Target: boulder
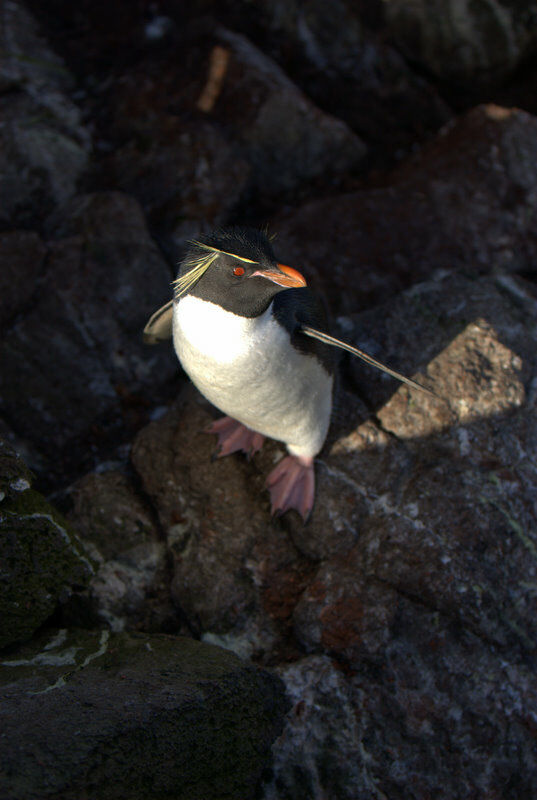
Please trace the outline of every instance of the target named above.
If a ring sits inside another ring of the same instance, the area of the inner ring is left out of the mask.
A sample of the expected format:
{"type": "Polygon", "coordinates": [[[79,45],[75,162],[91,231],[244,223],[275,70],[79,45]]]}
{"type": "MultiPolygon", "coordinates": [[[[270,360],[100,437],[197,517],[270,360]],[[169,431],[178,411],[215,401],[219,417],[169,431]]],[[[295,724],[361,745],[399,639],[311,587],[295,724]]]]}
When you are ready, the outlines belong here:
{"type": "Polygon", "coordinates": [[[46,272],[42,277],[33,303],[15,320],[1,342],[0,407],[7,420],[16,420],[16,433],[30,441],[43,456],[50,482],[93,466],[95,453],[109,452],[114,443],[147,420],[149,404],[166,394],[166,386],[177,376],[177,363],[171,351],[160,347],[150,351],[143,345],[141,330],[151,313],[170,296],[171,272],[148,233],[141,210],[134,200],[120,193],[99,193],[81,196],[48,224],[56,239],[51,242],[46,272]]]}
{"type": "Polygon", "coordinates": [[[535,30],[537,15],[535,7],[520,0],[478,0],[474,2],[451,0],[440,2],[393,0],[384,4],[387,30],[397,45],[407,57],[440,80],[471,88],[472,82],[482,86],[498,84],[513,72],[523,59],[536,52],[537,41],[535,30]]]}
{"type": "Polygon", "coordinates": [[[3,91],[0,100],[0,113],[3,123],[0,129],[0,227],[39,225],[54,205],[65,202],[74,194],[79,180],[87,167],[91,144],[90,136],[81,119],[80,111],[69,96],[73,88],[73,80],[61,58],[54,53],[39,32],[36,21],[21,1],[11,0],[5,6],[2,22],[0,56],[0,87],[3,91]]]}
{"type": "Polygon", "coordinates": [[[41,495],[30,488],[31,475],[7,443],[2,442],[0,454],[0,648],[28,639],[54,612],[60,603],[65,602],[74,588],[85,586],[93,572],[93,568],[80,542],[62,517],[41,495]]]}
{"type": "Polygon", "coordinates": [[[534,275],[537,261],[537,223],[536,164],[537,118],[520,110],[488,105],[475,108],[441,131],[437,138],[391,173],[380,186],[310,202],[293,211],[282,211],[272,222],[270,230],[278,233],[275,245],[283,261],[313,275],[313,284],[328,298],[335,314],[347,314],[381,302],[417,281],[427,279],[440,270],[488,273],[495,272],[515,272],[529,276],[534,275]]]}
{"type": "Polygon", "coordinates": [[[282,718],[287,706],[280,680],[222,649],[187,638],[144,634],[111,634],[107,631],[62,630],[53,632],[0,660],[0,715],[3,745],[0,749],[0,793],[15,800],[54,798],[74,800],[86,795],[96,799],[161,797],[176,800],[254,798],[257,783],[270,758],[270,746],[282,727],[282,718]]]}
{"type": "Polygon", "coordinates": [[[67,612],[69,619],[92,618],[107,622],[113,631],[140,629],[146,631],[179,630],[180,624],[170,601],[170,579],[166,546],[162,539],[152,512],[136,489],[130,476],[116,468],[87,475],[68,489],[74,506],[67,517],[91,552],[97,566],[86,593],[78,593],[67,612]]]}

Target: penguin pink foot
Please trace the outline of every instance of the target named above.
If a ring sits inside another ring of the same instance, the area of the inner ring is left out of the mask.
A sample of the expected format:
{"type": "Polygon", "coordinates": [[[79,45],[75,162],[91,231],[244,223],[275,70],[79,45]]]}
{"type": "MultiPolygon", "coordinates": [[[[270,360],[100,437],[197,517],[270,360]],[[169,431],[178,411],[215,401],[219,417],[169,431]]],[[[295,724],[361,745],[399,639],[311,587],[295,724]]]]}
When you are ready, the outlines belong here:
{"type": "Polygon", "coordinates": [[[295,509],[300,513],[305,524],[313,508],[315,488],[314,467],[314,461],[312,457],[302,457],[289,455],[281,460],[278,465],[274,468],[267,478],[266,485],[271,495],[271,514],[281,514],[290,509],[295,509]]]}
{"type": "Polygon", "coordinates": [[[218,437],[218,450],[217,457],[223,457],[237,451],[243,451],[249,458],[261,449],[265,438],[264,436],[248,428],[233,418],[228,416],[224,416],[210,425],[206,430],[207,433],[216,434],[218,437]]]}

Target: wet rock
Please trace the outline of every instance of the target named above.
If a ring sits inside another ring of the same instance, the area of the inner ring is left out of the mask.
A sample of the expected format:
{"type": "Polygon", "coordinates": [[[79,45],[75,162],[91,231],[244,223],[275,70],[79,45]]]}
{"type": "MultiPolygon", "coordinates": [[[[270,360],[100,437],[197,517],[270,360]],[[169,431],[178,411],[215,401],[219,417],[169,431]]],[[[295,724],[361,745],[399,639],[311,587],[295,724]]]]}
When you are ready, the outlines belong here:
{"type": "Polygon", "coordinates": [[[87,166],[90,148],[90,136],[82,124],[80,112],[69,97],[72,79],[62,61],[48,46],[38,32],[37,24],[22,3],[12,0],[6,3],[2,20],[0,72],[0,88],[4,89],[0,101],[0,112],[3,122],[0,133],[0,226],[6,227],[41,222],[52,206],[67,201],[75,192],[77,183],[87,166]]]}
{"type": "Polygon", "coordinates": [[[477,82],[483,85],[501,81],[528,55],[535,52],[537,43],[535,32],[537,13],[536,8],[520,0],[464,2],[432,3],[421,1],[410,3],[400,0],[384,4],[387,28],[397,45],[409,59],[419,64],[440,79],[466,85],[477,82]]]}
{"type": "Polygon", "coordinates": [[[86,595],[77,595],[76,606],[70,609],[71,618],[80,618],[81,614],[96,617],[107,622],[114,631],[141,629],[145,631],[177,630],[180,626],[170,600],[166,547],[160,536],[152,514],[137,492],[128,475],[115,470],[89,474],[68,491],[74,502],[74,508],[67,517],[87,546],[91,544],[91,552],[98,565],[86,595]]]}
{"type": "Polygon", "coordinates": [[[535,148],[537,119],[525,112],[481,105],[446,129],[417,155],[392,173],[385,188],[369,189],[311,202],[294,212],[284,212],[272,222],[271,229],[278,233],[275,245],[283,260],[313,275],[313,283],[330,301],[334,314],[346,314],[382,301],[402,288],[429,277],[439,270],[504,271],[533,275],[537,261],[535,148]]]}
{"type": "Polygon", "coordinates": [[[270,745],[281,730],[286,704],[280,679],[245,662],[225,650],[186,638],[157,635],[134,635],[61,630],[0,660],[1,725],[3,744],[0,757],[0,793],[11,798],[49,797],[78,798],[88,792],[95,798],[145,798],[149,794],[169,798],[253,798],[257,782],[270,757],[270,745]]]}
{"type": "Polygon", "coordinates": [[[38,279],[43,271],[43,264],[46,252],[46,247],[36,232],[22,230],[0,233],[0,262],[1,266],[0,277],[0,328],[4,329],[9,322],[29,303],[36,292],[38,279]]]}
{"type": "Polygon", "coordinates": [[[165,262],[147,232],[143,216],[135,201],[119,193],[104,193],[81,197],[56,218],[58,240],[51,244],[46,273],[42,277],[34,304],[9,330],[0,346],[2,365],[0,380],[1,409],[6,419],[21,437],[28,439],[44,457],[50,476],[63,477],[74,469],[93,466],[93,458],[147,418],[149,402],[157,400],[165,385],[177,374],[177,365],[170,349],[156,348],[150,351],[143,345],[141,331],[150,314],[169,297],[171,275],[165,262]]]}
{"type": "Polygon", "coordinates": [[[0,648],[25,640],[51,616],[60,603],[67,600],[73,588],[85,585],[93,570],[81,543],[58,512],[38,493],[30,489],[30,473],[10,447],[3,442],[0,452],[0,648]]]}

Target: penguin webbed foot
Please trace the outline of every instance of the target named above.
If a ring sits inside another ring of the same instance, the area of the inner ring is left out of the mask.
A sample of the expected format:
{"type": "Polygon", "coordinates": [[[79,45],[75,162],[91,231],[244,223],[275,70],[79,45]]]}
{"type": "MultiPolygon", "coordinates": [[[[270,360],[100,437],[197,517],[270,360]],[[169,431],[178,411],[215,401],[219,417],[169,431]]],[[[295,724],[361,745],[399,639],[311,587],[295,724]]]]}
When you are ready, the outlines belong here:
{"type": "Polygon", "coordinates": [[[218,440],[216,456],[218,458],[226,456],[234,452],[241,451],[245,453],[249,459],[260,450],[264,442],[264,436],[248,428],[233,418],[225,416],[211,423],[206,429],[205,432],[218,435],[218,440]]]}
{"type": "Polygon", "coordinates": [[[268,476],[266,482],[266,486],[270,493],[271,499],[271,514],[280,515],[291,509],[298,511],[306,524],[313,506],[315,490],[315,484],[313,458],[308,459],[290,455],[281,460],[268,476]]]}

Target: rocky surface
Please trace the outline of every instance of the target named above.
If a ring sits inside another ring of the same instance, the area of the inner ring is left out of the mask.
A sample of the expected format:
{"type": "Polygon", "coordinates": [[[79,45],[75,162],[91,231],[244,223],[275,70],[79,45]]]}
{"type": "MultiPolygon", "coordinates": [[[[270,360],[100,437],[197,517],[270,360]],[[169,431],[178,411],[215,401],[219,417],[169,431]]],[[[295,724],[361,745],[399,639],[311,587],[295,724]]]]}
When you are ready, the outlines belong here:
{"type": "MultiPolygon", "coordinates": [[[[43,457],[50,475],[57,478],[69,470],[91,466],[103,443],[148,417],[149,398],[154,398],[177,374],[176,362],[162,350],[147,354],[140,331],[153,309],[168,298],[171,272],[148,232],[137,201],[120,193],[100,193],[81,196],[49,223],[55,239],[50,241],[46,269],[40,276],[27,312],[15,319],[0,344],[0,389],[2,413],[17,433],[32,442],[43,457]]],[[[35,270],[34,251],[28,247],[20,257],[26,280],[30,270],[35,270]]]]}
{"type": "Polygon", "coordinates": [[[454,0],[439,3],[420,0],[410,3],[403,0],[393,0],[385,5],[387,27],[397,44],[404,53],[441,79],[463,84],[471,79],[487,85],[510,74],[523,58],[534,52],[537,45],[536,29],[537,11],[535,7],[519,0],[479,0],[475,2],[458,2],[454,0]]]}
{"type": "Polygon", "coordinates": [[[448,3],[442,16],[419,3],[269,3],[179,3],[174,0],[139,5],[9,0],[2,10],[0,205],[0,435],[14,446],[0,449],[0,594],[2,601],[1,712],[18,709],[0,729],[2,794],[17,797],[225,797],[322,800],[533,797],[537,792],[536,719],[537,320],[536,132],[532,11],[515,3],[448,3]],[[334,333],[434,389],[438,397],[412,391],[346,355],[341,357],[331,430],[317,464],[317,501],[307,526],[292,512],[272,520],[264,479],[284,450],[271,441],[250,462],[238,455],[214,460],[215,438],[203,432],[216,413],[184,379],[169,345],[145,348],[140,333],[149,315],[166,300],[186,240],[217,224],[267,224],[279,259],[301,269],[331,310],[334,333]],[[282,691],[281,677],[292,705],[269,764],[268,748],[281,729],[282,691]],[[210,645],[220,645],[258,664],[254,667],[210,645]]]}
{"type": "Polygon", "coordinates": [[[69,95],[73,88],[73,80],[63,61],[40,34],[37,23],[19,0],[9,0],[3,5],[0,32],[0,112],[2,119],[0,130],[0,227],[13,224],[27,226],[37,218],[42,220],[50,207],[68,200],[73,194],[88,164],[91,142],[89,132],[82,123],[80,110],[69,95]]]}
{"type": "Polygon", "coordinates": [[[94,570],[80,541],[54,507],[47,503],[41,495],[30,488],[30,473],[8,444],[1,441],[0,453],[0,648],[28,639],[55,611],[59,603],[66,600],[74,587],[83,587],[94,570]]]}
{"type": "Polygon", "coordinates": [[[10,746],[0,748],[0,792],[14,800],[34,798],[144,798],[156,796],[175,799],[252,797],[258,780],[270,757],[270,744],[280,730],[287,704],[279,678],[244,662],[230,652],[186,638],[136,634],[110,634],[108,630],[89,632],[63,629],[0,661],[1,739],[10,746]]]}
{"type": "Polygon", "coordinates": [[[441,131],[436,139],[390,174],[388,185],[313,201],[290,213],[286,211],[275,218],[271,226],[277,233],[277,243],[288,259],[316,277],[318,289],[329,298],[334,313],[346,313],[383,300],[417,280],[429,278],[439,270],[454,270],[487,272],[500,271],[534,274],[537,261],[535,145],[537,119],[521,111],[489,105],[476,108],[441,131]]]}
{"type": "Polygon", "coordinates": [[[78,592],[64,611],[67,618],[96,618],[106,623],[115,631],[141,629],[145,631],[182,630],[170,600],[168,556],[154,513],[138,492],[129,475],[115,468],[90,474],[71,487],[70,494],[73,500],[73,508],[69,517],[92,554],[96,569],[86,592],[78,592]]]}

